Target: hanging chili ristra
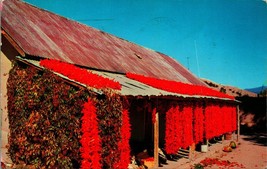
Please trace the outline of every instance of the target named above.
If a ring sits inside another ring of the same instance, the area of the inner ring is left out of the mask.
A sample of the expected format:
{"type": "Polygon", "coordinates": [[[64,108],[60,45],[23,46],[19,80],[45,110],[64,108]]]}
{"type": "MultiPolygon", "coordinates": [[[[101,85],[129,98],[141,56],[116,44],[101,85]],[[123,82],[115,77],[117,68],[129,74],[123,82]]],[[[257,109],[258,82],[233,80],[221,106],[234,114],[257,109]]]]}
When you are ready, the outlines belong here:
{"type": "Polygon", "coordinates": [[[121,136],[121,140],[118,144],[118,148],[120,152],[120,160],[118,163],[114,164],[114,168],[120,169],[124,169],[129,167],[128,166],[130,163],[130,149],[129,142],[131,134],[130,131],[131,126],[130,125],[129,118],[129,114],[128,110],[123,110],[122,115],[122,119],[121,136]]]}
{"type": "Polygon", "coordinates": [[[188,103],[183,103],[182,116],[181,115],[183,122],[182,128],[184,132],[183,131],[183,135],[182,148],[186,148],[193,144],[193,117],[192,104],[188,103]]]}
{"type": "Polygon", "coordinates": [[[100,162],[101,158],[100,154],[101,148],[101,146],[97,120],[96,115],[96,109],[94,104],[89,98],[87,102],[87,103],[84,104],[84,107],[82,111],[83,115],[82,119],[81,117],[82,123],[81,129],[82,131],[82,137],[80,141],[81,145],[80,151],[81,153],[82,160],[81,164],[81,168],[88,169],[88,168],[93,169],[97,169],[101,168],[101,164],[100,162]]]}
{"type": "Polygon", "coordinates": [[[167,154],[173,154],[177,152],[177,147],[175,147],[175,141],[174,143],[175,133],[174,126],[175,122],[174,115],[174,110],[173,105],[166,113],[166,121],[165,138],[165,147],[167,154]]]}
{"type": "Polygon", "coordinates": [[[204,129],[204,121],[203,108],[201,103],[197,102],[196,104],[195,102],[193,113],[193,129],[194,141],[196,144],[203,141],[204,129]]]}

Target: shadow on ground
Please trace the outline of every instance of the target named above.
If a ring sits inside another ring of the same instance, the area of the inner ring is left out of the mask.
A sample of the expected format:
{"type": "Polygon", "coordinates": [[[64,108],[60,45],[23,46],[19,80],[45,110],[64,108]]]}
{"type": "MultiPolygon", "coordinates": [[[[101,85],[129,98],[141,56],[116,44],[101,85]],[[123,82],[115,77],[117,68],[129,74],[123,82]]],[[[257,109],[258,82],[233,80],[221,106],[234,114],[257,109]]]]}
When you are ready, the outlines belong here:
{"type": "Polygon", "coordinates": [[[261,125],[260,129],[259,127],[248,127],[245,125],[241,125],[240,132],[242,133],[240,134],[245,136],[244,140],[252,142],[255,144],[263,146],[267,146],[267,133],[265,128],[261,125]]]}
{"type": "Polygon", "coordinates": [[[253,142],[255,144],[263,146],[267,146],[267,134],[265,133],[256,133],[254,134],[246,134],[244,140],[253,142]]]}
{"type": "Polygon", "coordinates": [[[267,98],[265,97],[238,97],[240,98],[235,98],[240,101],[240,134],[246,136],[244,140],[250,141],[258,145],[265,146],[267,146],[267,123],[266,104],[267,98]],[[251,118],[246,118],[249,117],[251,118]]]}

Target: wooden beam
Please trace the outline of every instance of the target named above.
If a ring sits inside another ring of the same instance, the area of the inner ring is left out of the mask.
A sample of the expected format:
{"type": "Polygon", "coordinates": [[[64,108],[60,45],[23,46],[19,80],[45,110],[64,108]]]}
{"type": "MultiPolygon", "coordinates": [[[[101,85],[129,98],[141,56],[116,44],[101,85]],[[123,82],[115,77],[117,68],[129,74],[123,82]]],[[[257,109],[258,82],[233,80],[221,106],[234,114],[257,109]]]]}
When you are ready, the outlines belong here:
{"type": "Polygon", "coordinates": [[[195,153],[195,149],[196,145],[194,142],[189,148],[189,159],[190,161],[194,160],[195,153]]]}
{"type": "Polygon", "coordinates": [[[158,117],[158,113],[157,111],[155,116],[154,131],[154,168],[158,168],[159,160],[158,156],[159,142],[159,122],[158,117]]]}
{"type": "Polygon", "coordinates": [[[2,28],[1,33],[10,43],[16,50],[21,56],[25,57],[25,53],[21,47],[14,41],[12,37],[10,37],[2,28]]]}

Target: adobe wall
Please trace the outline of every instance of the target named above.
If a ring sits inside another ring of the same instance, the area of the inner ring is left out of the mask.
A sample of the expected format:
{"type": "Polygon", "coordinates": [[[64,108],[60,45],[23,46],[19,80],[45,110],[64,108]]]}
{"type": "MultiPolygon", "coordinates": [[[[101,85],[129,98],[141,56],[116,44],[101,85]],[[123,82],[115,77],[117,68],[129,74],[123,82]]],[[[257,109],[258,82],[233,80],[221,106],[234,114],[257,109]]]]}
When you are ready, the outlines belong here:
{"type": "Polygon", "coordinates": [[[6,163],[10,163],[10,160],[6,154],[7,151],[6,146],[8,142],[9,124],[7,112],[7,90],[6,86],[7,84],[8,74],[12,66],[12,61],[15,57],[15,56],[19,55],[18,53],[4,37],[2,36],[1,56],[0,57],[0,71],[1,91],[0,95],[1,99],[1,106],[0,104],[1,110],[0,108],[1,114],[1,134],[0,132],[1,140],[1,161],[6,163]]]}

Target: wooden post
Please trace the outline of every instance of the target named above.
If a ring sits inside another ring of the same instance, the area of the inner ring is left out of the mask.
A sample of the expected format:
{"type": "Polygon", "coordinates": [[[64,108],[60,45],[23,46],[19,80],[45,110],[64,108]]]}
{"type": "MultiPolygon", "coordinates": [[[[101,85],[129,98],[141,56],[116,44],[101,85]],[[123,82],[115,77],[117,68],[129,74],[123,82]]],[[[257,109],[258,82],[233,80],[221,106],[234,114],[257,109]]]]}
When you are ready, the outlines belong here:
{"type": "Polygon", "coordinates": [[[159,140],[159,122],[158,117],[158,113],[157,111],[155,116],[154,131],[154,168],[158,168],[159,161],[158,156],[159,140]]]}
{"type": "Polygon", "coordinates": [[[191,160],[191,156],[192,148],[193,147],[189,146],[189,151],[188,158],[190,162],[191,160]]]}
{"type": "Polygon", "coordinates": [[[239,109],[239,105],[237,105],[237,141],[236,139],[237,143],[239,141],[240,133],[240,122],[239,109]]]}
{"type": "Polygon", "coordinates": [[[194,160],[195,150],[196,145],[194,142],[189,148],[189,159],[190,161],[194,160]]]}

